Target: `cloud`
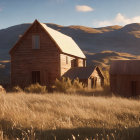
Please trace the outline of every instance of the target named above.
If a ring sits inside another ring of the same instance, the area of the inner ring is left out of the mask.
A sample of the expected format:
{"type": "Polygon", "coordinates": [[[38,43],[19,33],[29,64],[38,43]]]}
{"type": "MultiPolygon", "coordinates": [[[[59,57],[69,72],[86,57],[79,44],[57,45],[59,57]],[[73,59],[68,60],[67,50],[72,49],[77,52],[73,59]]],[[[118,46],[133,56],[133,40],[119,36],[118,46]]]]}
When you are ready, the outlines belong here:
{"type": "Polygon", "coordinates": [[[2,10],[2,8],[0,8],[0,13],[2,10]]]}
{"type": "Polygon", "coordinates": [[[124,25],[132,23],[136,23],[140,22],[140,16],[136,16],[131,18],[129,18],[125,16],[120,13],[118,13],[114,19],[110,20],[98,21],[94,21],[93,24],[94,26],[99,27],[107,26],[118,25],[124,25]]]}
{"type": "Polygon", "coordinates": [[[76,11],[81,12],[90,12],[95,10],[93,8],[86,5],[78,5],[74,8],[76,8],[76,11]]]}

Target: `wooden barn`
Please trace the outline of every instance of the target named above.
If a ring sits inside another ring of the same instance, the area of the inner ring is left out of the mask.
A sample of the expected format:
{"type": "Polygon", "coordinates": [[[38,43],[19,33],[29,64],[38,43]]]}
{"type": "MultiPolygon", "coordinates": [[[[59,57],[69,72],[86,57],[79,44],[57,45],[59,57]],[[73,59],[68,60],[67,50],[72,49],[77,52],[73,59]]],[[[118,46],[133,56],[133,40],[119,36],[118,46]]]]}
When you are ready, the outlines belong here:
{"type": "Polygon", "coordinates": [[[42,85],[51,85],[55,82],[56,78],[59,78],[66,72],[70,69],[74,67],[85,67],[86,65],[86,57],[78,46],[74,41],[72,38],[57,31],[36,20],[34,22],[29,28],[19,39],[12,49],[10,50],[11,60],[11,83],[14,87],[14,85],[18,85],[23,87],[33,83],[39,83],[42,85]]]}
{"type": "Polygon", "coordinates": [[[140,60],[115,60],[111,62],[110,73],[110,83],[111,91],[120,95],[123,96],[127,97],[136,96],[140,95],[140,64],[140,60]]]}
{"type": "Polygon", "coordinates": [[[66,72],[66,73],[62,76],[67,77],[73,80],[77,78],[79,79],[79,81],[83,83],[86,87],[91,88],[95,88],[100,87],[104,85],[104,77],[100,69],[98,68],[100,67],[94,66],[92,67],[76,67],[72,68],[66,72]]]}

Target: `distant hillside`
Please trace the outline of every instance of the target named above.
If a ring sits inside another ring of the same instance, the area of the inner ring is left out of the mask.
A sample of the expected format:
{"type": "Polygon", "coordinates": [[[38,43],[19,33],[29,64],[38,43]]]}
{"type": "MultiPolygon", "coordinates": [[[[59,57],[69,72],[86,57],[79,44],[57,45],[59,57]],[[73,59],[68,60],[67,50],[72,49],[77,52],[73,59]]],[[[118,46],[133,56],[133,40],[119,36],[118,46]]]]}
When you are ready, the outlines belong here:
{"type": "MultiPolygon", "coordinates": [[[[50,23],[47,23],[48,26],[57,30],[72,37],[75,40],[82,50],[87,51],[94,53],[98,53],[105,50],[108,50],[120,52],[124,52],[134,54],[140,54],[140,24],[136,23],[134,24],[130,24],[123,27],[119,26],[111,26],[100,28],[93,28],[81,26],[63,26],[50,23]]],[[[31,24],[21,24],[4,29],[0,30],[0,60],[2,60],[9,59],[9,55],[8,53],[9,51],[18,39],[20,34],[21,36],[25,31],[30,25],[31,24]]]]}
{"type": "Polygon", "coordinates": [[[106,70],[109,70],[109,67],[111,60],[115,60],[119,59],[123,60],[136,59],[140,59],[140,56],[138,55],[134,55],[127,53],[122,53],[110,51],[103,51],[99,53],[93,53],[85,52],[85,53],[87,56],[88,61],[87,63],[88,65],[92,65],[94,64],[99,66],[106,70]]]}
{"type": "MultiPolygon", "coordinates": [[[[136,23],[127,25],[123,27],[121,26],[111,26],[99,28],[93,28],[82,26],[63,26],[55,24],[49,23],[47,25],[52,28],[72,37],[83,51],[84,51],[87,57],[88,65],[97,64],[108,69],[108,64],[109,66],[110,59],[134,59],[139,58],[140,50],[140,24],[136,23]]],[[[21,25],[17,25],[4,29],[0,30],[0,61],[5,60],[9,60],[10,59],[9,55],[9,51],[13,46],[15,44],[19,37],[19,35],[22,35],[25,31],[30,25],[31,24],[19,24],[21,25]]],[[[1,77],[6,74],[9,74],[9,62],[7,63],[2,63],[0,62],[0,71],[1,77]]]]}

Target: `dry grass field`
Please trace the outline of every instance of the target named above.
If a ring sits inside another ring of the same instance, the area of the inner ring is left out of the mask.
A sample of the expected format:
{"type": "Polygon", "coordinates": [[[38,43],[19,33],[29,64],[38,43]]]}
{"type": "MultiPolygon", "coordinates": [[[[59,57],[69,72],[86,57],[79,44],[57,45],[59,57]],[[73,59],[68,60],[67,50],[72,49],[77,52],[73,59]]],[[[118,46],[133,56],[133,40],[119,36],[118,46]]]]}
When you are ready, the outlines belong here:
{"type": "Polygon", "coordinates": [[[44,140],[92,140],[129,140],[140,140],[140,100],[128,99],[117,97],[106,97],[84,96],[77,95],[55,94],[36,94],[14,93],[7,94],[0,94],[0,139],[5,140],[11,139],[44,140]]]}

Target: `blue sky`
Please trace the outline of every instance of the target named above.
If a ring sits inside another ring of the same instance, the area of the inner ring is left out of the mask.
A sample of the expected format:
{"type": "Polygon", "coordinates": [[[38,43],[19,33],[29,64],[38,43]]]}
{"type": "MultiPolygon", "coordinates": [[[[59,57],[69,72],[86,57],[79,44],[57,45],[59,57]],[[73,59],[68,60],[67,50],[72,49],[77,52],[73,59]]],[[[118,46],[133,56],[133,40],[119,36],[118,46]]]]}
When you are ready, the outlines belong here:
{"type": "Polygon", "coordinates": [[[0,0],[0,29],[9,27],[10,26],[25,23],[30,23],[37,19],[41,22],[50,23],[54,23],[67,26],[68,25],[81,25],[93,27],[98,27],[114,25],[125,25],[131,23],[140,22],[140,0],[0,0]]]}

